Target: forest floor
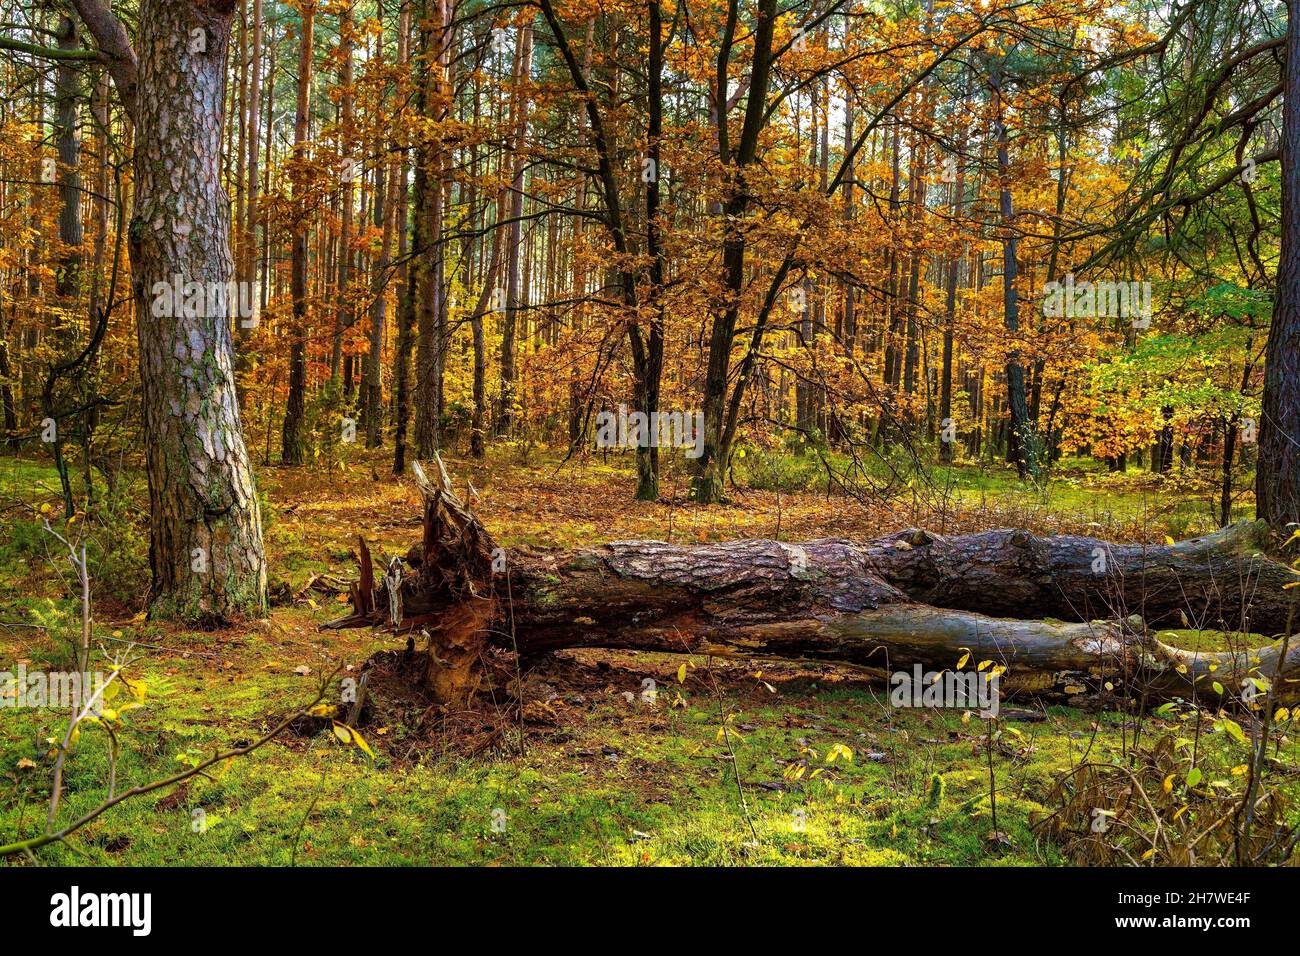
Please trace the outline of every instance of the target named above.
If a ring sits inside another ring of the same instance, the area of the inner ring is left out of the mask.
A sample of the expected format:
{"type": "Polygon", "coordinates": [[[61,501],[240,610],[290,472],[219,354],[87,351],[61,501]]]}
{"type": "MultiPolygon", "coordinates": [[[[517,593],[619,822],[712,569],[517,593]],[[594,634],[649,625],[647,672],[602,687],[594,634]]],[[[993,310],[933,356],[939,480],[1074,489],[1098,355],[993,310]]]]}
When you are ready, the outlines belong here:
{"type": "MultiPolygon", "coordinates": [[[[695,658],[650,654],[583,651],[558,653],[524,677],[530,698],[522,726],[502,714],[480,717],[498,732],[497,744],[470,757],[409,712],[364,727],[375,758],[339,743],[325,724],[292,734],[177,789],[125,802],[64,843],[38,852],[42,863],[123,865],[324,864],[1058,864],[1070,862],[1030,824],[1046,807],[1055,778],[1085,758],[1111,762],[1131,747],[1138,725],[1121,714],[1052,707],[1006,719],[990,748],[985,722],[956,711],[894,709],[883,685],[846,666],[695,658]],[[1001,839],[992,841],[991,778],[1001,839]],[[654,700],[641,698],[646,677],[656,682],[654,700]]],[[[379,556],[404,552],[418,537],[419,498],[413,483],[389,476],[386,456],[349,449],[341,468],[260,469],[272,583],[283,596],[269,619],[210,634],[148,622],[138,612],[145,556],[139,481],[117,487],[112,505],[122,524],[91,541],[96,580],[96,644],[113,651],[137,642],[130,674],[147,685],[143,706],[119,715],[119,788],[174,773],[219,748],[252,741],[315,694],[319,679],[341,665],[354,673],[376,651],[401,648],[401,641],[364,631],[321,632],[319,624],[344,612],[341,596],[302,588],[322,574],[344,582],[354,576],[355,535],[363,534],[379,556]]],[[[633,502],[629,458],[562,465],[558,454],[508,445],[483,462],[449,461],[456,484],[473,483],[471,503],[500,544],[574,546],[640,536],[682,541],[760,536],[794,540],[823,536],[871,537],[912,523],[947,532],[1013,525],[1131,540],[1186,536],[1213,528],[1209,490],[1188,483],[1070,468],[1044,492],[1024,491],[1004,469],[964,466],[940,475],[943,504],[889,509],[798,489],[743,491],[730,506],[696,509],[670,474],[661,503],[633,502]]],[[[67,667],[78,618],[65,555],[39,522],[60,509],[54,472],[40,463],[0,459],[0,670],[67,667]]],[[[41,831],[48,799],[50,738],[62,736],[68,715],[51,709],[0,710],[0,843],[41,831]]],[[[91,726],[67,761],[63,820],[103,799],[109,753],[108,736],[91,726]]],[[[1245,751],[1207,721],[1200,763],[1207,778],[1230,777],[1245,751]]],[[[1179,724],[1147,715],[1140,733],[1154,736],[1179,724]]],[[[1278,754],[1292,769],[1300,764],[1290,739],[1278,754]]],[[[1213,634],[1182,637],[1212,647],[1213,634]]]]}

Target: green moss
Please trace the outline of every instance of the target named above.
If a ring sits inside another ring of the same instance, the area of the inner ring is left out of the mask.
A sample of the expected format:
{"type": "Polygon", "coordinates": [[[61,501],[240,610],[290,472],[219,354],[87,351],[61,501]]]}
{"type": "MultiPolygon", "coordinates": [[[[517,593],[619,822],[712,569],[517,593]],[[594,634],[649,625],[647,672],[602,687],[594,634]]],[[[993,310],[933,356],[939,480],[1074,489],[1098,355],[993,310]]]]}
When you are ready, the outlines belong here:
{"type": "Polygon", "coordinates": [[[1163,629],[1154,633],[1157,639],[1172,646],[1192,651],[1215,652],[1264,647],[1271,643],[1273,638],[1261,634],[1248,632],[1192,629],[1163,629]]]}

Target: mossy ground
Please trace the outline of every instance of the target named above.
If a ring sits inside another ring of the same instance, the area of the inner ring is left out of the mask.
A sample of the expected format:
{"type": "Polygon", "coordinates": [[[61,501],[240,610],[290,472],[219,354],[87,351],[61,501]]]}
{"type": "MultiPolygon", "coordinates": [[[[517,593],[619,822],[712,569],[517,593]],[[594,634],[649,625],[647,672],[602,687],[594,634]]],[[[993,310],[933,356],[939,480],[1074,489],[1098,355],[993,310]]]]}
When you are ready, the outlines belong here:
{"type": "MultiPolygon", "coordinates": [[[[66,843],[38,851],[40,863],[129,865],[226,864],[658,864],[1049,865],[1067,862],[1029,827],[1057,775],[1083,758],[1110,760],[1132,743],[1133,718],[1052,707],[1033,720],[1003,720],[991,753],[998,828],[1010,841],[992,843],[987,726],[956,711],[893,709],[882,686],[851,667],[693,658],[679,682],[680,656],[585,651],[560,654],[526,677],[534,705],[521,728],[506,719],[500,745],[468,757],[403,721],[366,727],[376,760],[338,742],[325,726],[314,735],[294,733],[180,788],[131,800],[109,811],[66,843]],[[656,681],[655,701],[641,700],[645,679],[656,681]]],[[[145,703],[119,719],[119,789],[175,772],[215,750],[253,740],[314,693],[321,676],[399,645],[365,631],[321,632],[317,627],[344,607],[314,592],[256,622],[220,632],[198,633],[142,620],[123,571],[97,609],[96,643],[111,653],[138,642],[130,673],[147,683],[145,703]]],[[[905,509],[884,510],[809,492],[745,491],[726,506],[699,510],[685,500],[685,482],[666,476],[663,503],[635,503],[628,460],[558,469],[558,458],[524,462],[508,447],[483,464],[451,462],[457,485],[473,481],[476,509],[501,543],[570,546],[620,538],[718,539],[762,535],[792,540],[823,535],[868,536],[928,520],[905,509]]],[[[263,469],[271,576],[296,591],[319,572],[351,577],[355,534],[363,534],[379,554],[402,553],[417,536],[418,497],[410,482],[389,478],[384,458],[357,453],[329,477],[303,470],[263,469]]],[[[30,461],[0,460],[0,501],[9,502],[8,527],[0,536],[0,621],[47,627],[0,627],[0,669],[67,665],[76,612],[60,551],[39,528],[41,504],[58,505],[51,473],[30,461]]],[[[967,478],[945,520],[950,531],[1014,523],[1129,538],[1188,533],[1188,515],[1206,511],[1192,493],[1165,495],[1142,479],[1097,490],[1081,472],[1066,489],[1026,493],[1007,474],[957,470],[967,478]]],[[[62,711],[0,709],[0,844],[41,831],[50,779],[47,740],[67,727],[62,711]]],[[[71,819],[103,799],[108,762],[107,736],[90,727],[68,759],[62,819],[71,819]]],[[[1240,744],[1210,732],[1202,744],[1207,777],[1242,763],[1240,744]]],[[[1144,736],[1179,724],[1146,717],[1144,736]]],[[[1295,767],[1297,754],[1289,738],[1278,754],[1295,767]]],[[[1215,646],[1215,635],[1184,635],[1198,646],[1215,646]]]]}

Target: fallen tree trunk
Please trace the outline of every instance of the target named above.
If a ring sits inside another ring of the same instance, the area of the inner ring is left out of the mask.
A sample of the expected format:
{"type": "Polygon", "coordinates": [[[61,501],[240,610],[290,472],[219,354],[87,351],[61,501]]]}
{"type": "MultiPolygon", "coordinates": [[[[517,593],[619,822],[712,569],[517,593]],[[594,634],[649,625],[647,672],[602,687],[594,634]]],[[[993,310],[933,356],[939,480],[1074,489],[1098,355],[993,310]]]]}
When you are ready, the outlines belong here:
{"type": "Polygon", "coordinates": [[[1210,535],[1166,545],[1119,544],[1082,536],[1039,537],[1024,531],[1002,529],[946,538],[912,529],[863,546],[876,573],[918,602],[1000,616],[1053,617],[1070,620],[1139,615],[1150,627],[1208,629],[1279,634],[1286,628],[1293,595],[1282,586],[1298,578],[1284,565],[1267,557],[1271,534],[1263,523],[1243,522],[1210,535]]]}
{"type": "MultiPolygon", "coordinates": [[[[1181,613],[1210,628],[1231,620],[1260,620],[1286,627],[1284,582],[1294,577],[1249,544],[1259,532],[1251,526],[1170,547],[1119,546],[1086,538],[1039,538],[1005,530],[945,539],[914,530],[863,543],[830,538],[798,544],[758,540],[684,546],[651,541],[616,542],[578,550],[500,549],[455,495],[439,460],[440,485],[431,484],[416,470],[425,501],[424,538],[376,584],[368,548],[360,541],[361,580],[352,590],[353,613],[326,627],[370,626],[429,634],[427,685],[445,704],[462,703],[479,688],[484,653],[493,645],[526,654],[585,647],[838,661],[889,673],[919,666],[927,670],[955,669],[962,656],[1005,666],[1004,685],[1067,698],[1110,685],[1147,701],[1195,697],[1209,704],[1238,695],[1247,677],[1273,678],[1279,670],[1277,646],[1235,654],[1191,654],[1157,640],[1136,610],[1140,608],[1158,622],[1181,623],[1181,613]]],[[[1282,671],[1300,670],[1299,645],[1288,654],[1282,671]]]]}

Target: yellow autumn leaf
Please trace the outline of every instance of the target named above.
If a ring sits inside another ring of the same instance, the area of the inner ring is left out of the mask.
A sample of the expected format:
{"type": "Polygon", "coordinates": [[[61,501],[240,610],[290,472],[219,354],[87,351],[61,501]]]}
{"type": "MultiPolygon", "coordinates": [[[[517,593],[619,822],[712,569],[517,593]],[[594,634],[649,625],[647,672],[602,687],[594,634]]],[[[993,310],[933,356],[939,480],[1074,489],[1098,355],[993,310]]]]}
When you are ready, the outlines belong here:
{"type": "Polygon", "coordinates": [[[335,720],[332,725],[333,732],[337,739],[346,744],[351,744],[359,748],[371,758],[375,760],[375,754],[364,739],[356,729],[335,720]]]}
{"type": "Polygon", "coordinates": [[[373,751],[360,733],[353,729],[353,736],[355,745],[365,753],[373,760],[376,759],[373,751]]]}
{"type": "Polygon", "coordinates": [[[853,753],[851,749],[845,745],[840,743],[833,743],[829,749],[825,758],[825,764],[831,764],[841,757],[847,762],[851,762],[853,758],[853,753]]]}

